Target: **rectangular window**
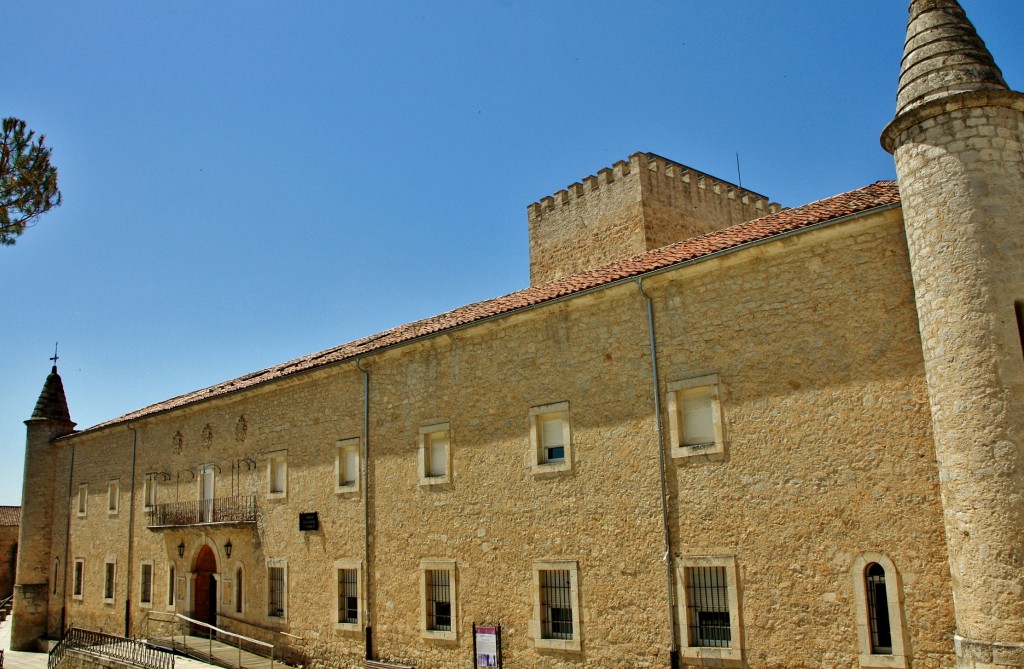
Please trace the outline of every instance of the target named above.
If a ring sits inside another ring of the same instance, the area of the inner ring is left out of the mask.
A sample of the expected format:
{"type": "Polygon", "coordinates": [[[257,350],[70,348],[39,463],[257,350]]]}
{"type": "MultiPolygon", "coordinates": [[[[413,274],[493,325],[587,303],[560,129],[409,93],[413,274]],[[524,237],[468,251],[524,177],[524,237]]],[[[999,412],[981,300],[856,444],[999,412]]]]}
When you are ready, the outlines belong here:
{"type": "Polygon", "coordinates": [[[144,605],[152,605],[153,568],[152,562],[143,562],[141,566],[140,593],[140,603],[144,605]]]}
{"type": "Polygon", "coordinates": [[[77,515],[84,518],[87,514],[88,496],[88,488],[87,484],[80,484],[78,492],[78,502],[77,515]]]}
{"type": "Polygon", "coordinates": [[[738,661],[743,660],[737,582],[738,570],[735,558],[730,556],[713,557],[681,557],[677,563],[677,583],[681,593],[678,604],[684,641],[681,653],[684,658],[695,659],[699,658],[738,661]]]}
{"type": "Polygon", "coordinates": [[[451,631],[452,624],[451,611],[450,573],[446,570],[427,570],[425,575],[426,585],[427,627],[428,631],[451,631]]]}
{"type": "Polygon", "coordinates": [[[717,374],[673,382],[668,385],[668,396],[671,451],[672,457],[719,459],[724,456],[724,444],[717,374]]]}
{"type": "Polygon", "coordinates": [[[108,514],[113,515],[117,514],[119,507],[119,480],[111,480],[108,484],[108,514]]]}
{"type": "Polygon", "coordinates": [[[156,474],[147,474],[145,481],[144,497],[146,509],[151,509],[155,507],[157,502],[158,479],[156,474]]]}
{"type": "Polygon", "coordinates": [[[444,560],[426,560],[420,562],[421,572],[421,595],[422,607],[421,624],[422,636],[429,638],[456,640],[457,636],[456,611],[456,566],[454,561],[444,560]]]}
{"type": "Polygon", "coordinates": [[[358,598],[358,573],[356,569],[338,569],[338,622],[345,624],[357,624],[359,611],[358,598]]]}
{"type": "Polygon", "coordinates": [[[84,560],[80,558],[76,558],[74,561],[73,582],[72,595],[73,599],[77,599],[81,600],[83,596],[84,566],[84,560]]]}
{"type": "Polygon", "coordinates": [[[277,618],[286,618],[286,590],[287,586],[286,575],[286,566],[276,564],[268,565],[267,575],[268,581],[268,617],[277,618]]]}
{"type": "Polygon", "coordinates": [[[722,647],[730,647],[731,635],[728,596],[728,583],[725,567],[687,567],[686,578],[687,605],[689,609],[689,640],[691,646],[722,647]]]}
{"type": "Polygon", "coordinates": [[[116,562],[113,558],[108,558],[105,563],[104,574],[104,603],[113,603],[115,598],[115,590],[116,562]]]}
{"type": "Polygon", "coordinates": [[[533,472],[539,474],[549,472],[570,470],[572,466],[571,445],[571,434],[568,401],[530,408],[530,432],[533,472]]]}
{"type": "Polygon", "coordinates": [[[268,455],[268,497],[285,497],[287,493],[287,451],[279,451],[268,455]]]}
{"type": "Polygon", "coordinates": [[[360,442],[359,437],[336,441],[336,458],[335,462],[336,480],[336,493],[353,492],[359,490],[360,472],[359,452],[360,442]]]}
{"type": "Polygon", "coordinates": [[[1022,354],[1024,354],[1024,302],[1018,301],[1014,303],[1015,314],[1022,354]]]}
{"type": "Polygon", "coordinates": [[[450,482],[450,431],[448,423],[437,423],[422,427],[419,431],[419,453],[418,457],[420,485],[431,485],[450,482]]]}
{"type": "Polygon", "coordinates": [[[581,612],[579,606],[578,579],[578,567],[575,561],[536,562],[533,567],[534,599],[534,618],[530,624],[530,632],[536,647],[580,651],[581,612]]]}
{"type": "Polygon", "coordinates": [[[243,583],[243,569],[240,565],[236,570],[235,591],[235,612],[239,614],[243,613],[243,601],[244,596],[243,583]]]}
{"type": "Polygon", "coordinates": [[[174,564],[170,564],[168,572],[167,595],[167,608],[172,610],[175,606],[175,593],[176,581],[175,568],[174,564]]]}
{"type": "Polygon", "coordinates": [[[573,639],[570,575],[569,570],[542,570],[540,574],[541,626],[541,637],[545,639],[573,639]]]}

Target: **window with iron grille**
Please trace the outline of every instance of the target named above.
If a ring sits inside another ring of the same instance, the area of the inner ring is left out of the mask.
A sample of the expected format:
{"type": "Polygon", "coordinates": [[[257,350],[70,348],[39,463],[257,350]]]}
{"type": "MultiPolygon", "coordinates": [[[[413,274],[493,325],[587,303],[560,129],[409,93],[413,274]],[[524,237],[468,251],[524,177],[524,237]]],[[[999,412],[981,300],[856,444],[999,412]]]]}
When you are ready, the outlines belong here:
{"type": "Polygon", "coordinates": [[[358,624],[358,569],[343,568],[338,570],[338,622],[344,624],[358,624]]]}
{"type": "Polygon", "coordinates": [[[448,632],[452,630],[451,581],[451,572],[447,570],[428,569],[425,573],[426,609],[426,630],[431,631],[441,631],[448,632]]]}
{"type": "Polygon", "coordinates": [[[116,565],[114,561],[108,560],[105,564],[104,593],[104,600],[107,602],[113,602],[115,595],[115,575],[116,565]]]}
{"type": "Polygon", "coordinates": [[[280,566],[270,566],[268,569],[268,616],[283,618],[285,615],[285,568],[280,566]]]}
{"type": "Polygon", "coordinates": [[[153,565],[149,563],[142,563],[141,568],[140,599],[141,604],[152,604],[153,565]]]}
{"type": "Polygon", "coordinates": [[[73,597],[76,598],[81,599],[83,595],[84,564],[84,560],[80,559],[75,559],[74,563],[73,586],[73,597]]]}
{"type": "Polygon", "coordinates": [[[573,639],[573,613],[570,570],[540,570],[541,631],[542,639],[556,639],[569,640],[573,639]]]}
{"type": "Polygon", "coordinates": [[[725,567],[715,566],[686,567],[686,589],[689,631],[689,646],[710,647],[731,647],[731,623],[730,619],[728,578],[725,567]]]}
{"type": "Polygon", "coordinates": [[[871,654],[892,654],[892,638],[886,587],[886,577],[884,568],[877,563],[870,563],[865,570],[865,585],[871,636],[871,654]]]}

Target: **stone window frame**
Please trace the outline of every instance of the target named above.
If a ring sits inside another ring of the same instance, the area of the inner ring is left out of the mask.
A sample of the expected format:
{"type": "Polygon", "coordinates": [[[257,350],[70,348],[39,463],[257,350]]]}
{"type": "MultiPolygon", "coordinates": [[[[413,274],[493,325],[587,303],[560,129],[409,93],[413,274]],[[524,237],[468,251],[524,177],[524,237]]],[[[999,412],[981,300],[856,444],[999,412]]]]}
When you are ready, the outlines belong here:
{"type": "Polygon", "coordinates": [[[167,595],[165,603],[167,610],[172,611],[176,610],[176,602],[177,598],[176,587],[176,564],[172,561],[168,563],[167,580],[167,595]]]}
{"type": "Polygon", "coordinates": [[[532,407],[529,411],[530,428],[529,432],[530,444],[530,459],[532,475],[539,476],[573,471],[573,456],[572,433],[569,401],[561,401],[532,407]],[[545,446],[543,442],[541,424],[542,420],[557,413],[563,422],[563,456],[562,460],[547,461],[543,453],[545,446]]]}
{"type": "Polygon", "coordinates": [[[725,456],[726,446],[722,409],[720,381],[717,373],[673,381],[667,384],[670,444],[670,457],[675,458],[684,458],[690,462],[722,460],[725,456]],[[686,446],[684,442],[682,409],[684,404],[682,397],[685,391],[701,388],[708,388],[711,392],[712,425],[714,433],[714,445],[686,446]]]}
{"type": "Polygon", "coordinates": [[[80,601],[84,599],[84,585],[85,563],[84,558],[78,557],[73,559],[72,582],[72,599],[80,601]]]}
{"type": "Polygon", "coordinates": [[[456,561],[452,559],[425,559],[420,561],[420,574],[419,578],[420,592],[420,638],[453,641],[457,640],[459,623],[458,614],[458,590],[456,561]],[[449,597],[451,624],[451,630],[432,630],[428,629],[427,571],[447,571],[449,575],[449,597]]]}
{"type": "Polygon", "coordinates": [[[288,600],[289,582],[288,563],[287,559],[281,558],[267,558],[265,566],[266,585],[265,590],[266,605],[264,609],[264,614],[266,619],[271,622],[286,622],[288,618],[288,600]],[[271,590],[272,583],[271,574],[272,569],[282,569],[283,585],[281,607],[282,615],[272,615],[270,612],[271,599],[272,595],[271,590]]]}
{"type": "Polygon", "coordinates": [[[544,560],[533,562],[532,569],[533,615],[528,624],[528,636],[533,639],[534,648],[574,652],[580,652],[582,648],[583,611],[580,605],[579,573],[578,562],[574,560],[544,560]],[[570,599],[572,614],[572,639],[557,639],[543,638],[543,606],[541,588],[541,573],[547,571],[568,571],[570,580],[570,599]]]}
{"type": "Polygon", "coordinates": [[[103,592],[103,600],[104,604],[114,604],[116,599],[117,581],[117,561],[115,556],[107,556],[104,562],[103,583],[102,582],[103,592]],[[108,580],[108,573],[111,575],[108,580]],[[111,588],[108,590],[108,583],[111,588]]]}
{"type": "Polygon", "coordinates": [[[116,516],[119,512],[119,502],[120,492],[119,479],[112,479],[108,481],[108,493],[107,516],[116,516]]]}
{"type": "Polygon", "coordinates": [[[434,421],[420,427],[418,433],[418,477],[420,486],[433,486],[451,483],[452,465],[452,435],[449,422],[434,421]],[[445,438],[445,469],[444,474],[431,476],[429,470],[431,437],[438,434],[443,434],[445,438]]]}
{"type": "Polygon", "coordinates": [[[738,565],[735,556],[683,556],[676,559],[677,612],[681,630],[680,639],[680,654],[682,658],[692,661],[703,666],[719,666],[722,661],[743,661],[744,646],[738,565]],[[687,569],[701,567],[725,567],[730,623],[730,645],[725,647],[694,646],[691,637],[689,602],[687,583],[687,569]]]}
{"type": "Polygon", "coordinates": [[[287,448],[266,453],[267,463],[267,499],[286,499],[288,494],[288,453],[287,448]],[[274,473],[275,464],[279,462],[283,463],[283,481],[281,481],[281,490],[275,492],[274,487],[275,480],[274,473]]]}
{"type": "Polygon", "coordinates": [[[157,503],[158,479],[158,475],[154,473],[150,473],[145,475],[144,486],[144,510],[150,510],[154,509],[157,503]]]}
{"type": "Polygon", "coordinates": [[[861,668],[906,669],[909,665],[909,641],[906,635],[906,627],[904,617],[904,600],[901,576],[892,560],[882,553],[871,551],[866,551],[855,558],[851,568],[851,575],[853,580],[859,662],[861,668]],[[873,563],[878,563],[885,571],[886,589],[892,646],[892,654],[877,654],[872,652],[871,635],[865,577],[866,568],[873,563]]]}
{"type": "Polygon", "coordinates": [[[87,517],[88,505],[88,483],[80,483],[78,490],[78,494],[77,517],[83,518],[87,517]]]}
{"type": "Polygon", "coordinates": [[[152,608],[154,603],[155,587],[155,565],[152,559],[140,560],[139,570],[140,577],[139,584],[139,605],[143,608],[152,608]],[[149,600],[144,600],[143,597],[146,582],[145,573],[146,567],[149,567],[149,600]]]}
{"type": "Polygon", "coordinates": [[[335,494],[342,494],[355,493],[360,491],[361,472],[363,463],[360,451],[361,441],[360,436],[351,438],[340,439],[335,442],[335,494]],[[352,484],[345,484],[342,480],[346,459],[345,455],[349,452],[355,452],[356,466],[355,476],[352,484]]]}
{"type": "Polygon", "coordinates": [[[332,618],[332,622],[334,629],[347,632],[361,632],[363,625],[363,611],[364,603],[362,562],[357,559],[339,559],[334,562],[334,573],[333,584],[334,604],[332,618]],[[340,622],[340,597],[338,573],[342,570],[355,570],[356,574],[357,600],[357,621],[353,623],[340,622]]]}

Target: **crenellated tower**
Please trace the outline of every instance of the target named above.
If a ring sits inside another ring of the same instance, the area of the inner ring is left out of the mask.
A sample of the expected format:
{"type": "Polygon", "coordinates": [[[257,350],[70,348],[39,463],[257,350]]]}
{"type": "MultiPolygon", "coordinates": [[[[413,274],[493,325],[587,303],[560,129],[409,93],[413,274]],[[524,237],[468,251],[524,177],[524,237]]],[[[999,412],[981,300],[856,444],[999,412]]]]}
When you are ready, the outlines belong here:
{"type": "Polygon", "coordinates": [[[955,645],[959,668],[1024,667],[1024,349],[1024,95],[1009,89],[987,48],[956,0],[912,0],[895,118],[882,134],[882,145],[895,156],[917,304],[945,520],[956,625],[955,645]]]}
{"type": "Polygon", "coordinates": [[[651,153],[639,152],[621,161],[528,206],[530,249],[530,283],[537,285],[700,235],[777,212],[782,208],[762,195],[651,153]]]}
{"type": "Polygon", "coordinates": [[[57,471],[65,468],[65,459],[54,439],[72,433],[76,423],[71,421],[62,381],[55,364],[45,382],[31,418],[25,421],[27,428],[21,519],[16,580],[14,592],[11,646],[13,650],[38,650],[38,640],[58,630],[51,630],[50,593],[63,594],[62,584],[50,581],[59,575],[54,574],[53,537],[63,534],[65,527],[57,527],[69,512],[67,494],[64,489],[55,490],[57,471]],[[56,499],[63,499],[64,503],[57,507],[56,499]]]}

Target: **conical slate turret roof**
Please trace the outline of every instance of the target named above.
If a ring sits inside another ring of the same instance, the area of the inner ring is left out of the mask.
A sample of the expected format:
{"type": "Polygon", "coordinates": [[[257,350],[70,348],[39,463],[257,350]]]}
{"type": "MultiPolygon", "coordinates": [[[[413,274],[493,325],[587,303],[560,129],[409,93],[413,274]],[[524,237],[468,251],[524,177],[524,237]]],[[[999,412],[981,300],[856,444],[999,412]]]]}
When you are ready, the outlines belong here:
{"type": "Polygon", "coordinates": [[[30,419],[47,419],[71,422],[69,411],[61,377],[57,372],[57,367],[53,366],[51,372],[47,377],[30,419]]]}
{"type": "Polygon", "coordinates": [[[987,48],[957,0],[912,0],[898,94],[897,117],[927,102],[961,93],[986,90],[1008,90],[1007,85],[987,48]]]}

